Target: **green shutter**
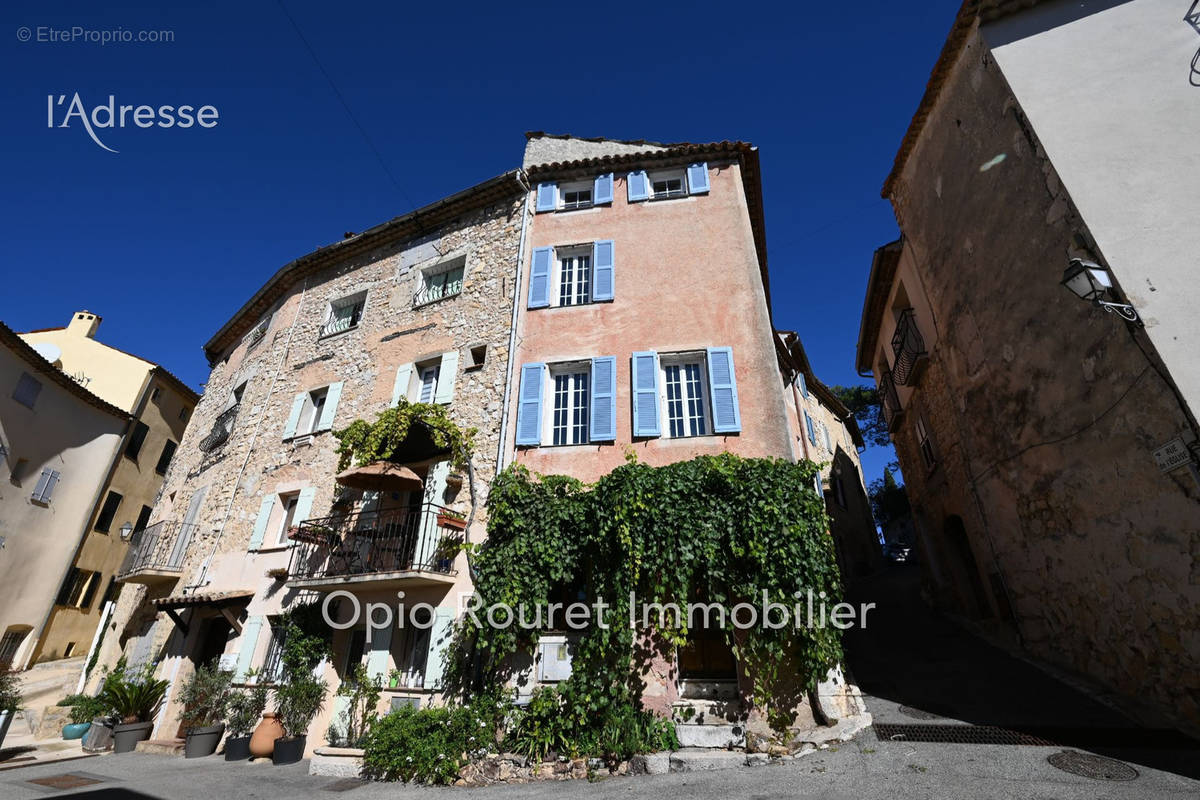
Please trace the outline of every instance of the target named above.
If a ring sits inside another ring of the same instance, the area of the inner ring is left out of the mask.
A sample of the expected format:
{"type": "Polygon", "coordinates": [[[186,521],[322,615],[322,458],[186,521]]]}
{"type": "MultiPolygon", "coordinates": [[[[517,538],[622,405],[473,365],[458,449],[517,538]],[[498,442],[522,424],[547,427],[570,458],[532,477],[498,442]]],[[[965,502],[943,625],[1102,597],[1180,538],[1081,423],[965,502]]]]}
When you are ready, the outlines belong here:
{"type": "Polygon", "coordinates": [[[459,353],[456,349],[442,353],[434,402],[438,404],[449,404],[453,400],[456,377],[459,360],[459,353]]]}
{"type": "Polygon", "coordinates": [[[329,385],[326,396],[326,400],[316,430],[322,431],[331,429],[332,425],[343,388],[343,382],[339,381],[329,385]]]}
{"type": "Polygon", "coordinates": [[[426,664],[424,688],[440,688],[445,670],[444,659],[449,647],[453,633],[453,624],[455,616],[453,607],[439,607],[435,609],[435,614],[429,639],[430,647],[426,664]]]}
{"type": "Polygon", "coordinates": [[[240,640],[240,646],[235,673],[234,680],[238,682],[244,681],[247,673],[251,667],[259,635],[263,620],[261,616],[255,616],[249,618],[243,625],[240,640]]]}
{"type": "Polygon", "coordinates": [[[367,671],[370,678],[385,679],[388,671],[392,625],[379,629],[371,628],[371,649],[367,661],[367,671]]]}
{"type": "Polygon", "coordinates": [[[302,392],[295,395],[292,407],[283,432],[283,439],[292,438],[295,434],[299,419],[305,402],[307,397],[307,393],[302,392]]]}
{"type": "Polygon", "coordinates": [[[389,407],[397,407],[401,398],[407,400],[412,375],[414,367],[414,363],[407,363],[400,366],[397,370],[393,388],[392,398],[389,407]]]}
{"type": "Polygon", "coordinates": [[[248,549],[252,551],[257,550],[262,544],[266,530],[276,498],[275,494],[270,494],[263,498],[259,513],[254,526],[252,535],[248,549]]]}

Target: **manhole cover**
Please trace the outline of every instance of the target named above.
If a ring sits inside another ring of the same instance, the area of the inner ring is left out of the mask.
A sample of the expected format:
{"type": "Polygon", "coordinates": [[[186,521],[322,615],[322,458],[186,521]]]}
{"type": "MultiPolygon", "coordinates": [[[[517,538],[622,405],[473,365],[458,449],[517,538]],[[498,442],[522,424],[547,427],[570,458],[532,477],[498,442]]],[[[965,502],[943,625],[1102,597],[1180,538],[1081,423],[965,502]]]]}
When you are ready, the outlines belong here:
{"type": "Polygon", "coordinates": [[[903,714],[913,718],[927,720],[940,719],[939,715],[906,705],[902,705],[897,709],[903,714]]]}
{"type": "Polygon", "coordinates": [[[1075,751],[1065,750],[1048,756],[1047,760],[1052,766],[1069,773],[1096,779],[1110,781],[1127,781],[1136,779],[1139,774],[1137,770],[1127,764],[1110,758],[1075,751]]]}
{"type": "Polygon", "coordinates": [[[101,783],[102,780],[89,777],[79,774],[68,773],[60,775],[34,779],[27,781],[36,785],[58,790],[74,789],[101,783]]]}

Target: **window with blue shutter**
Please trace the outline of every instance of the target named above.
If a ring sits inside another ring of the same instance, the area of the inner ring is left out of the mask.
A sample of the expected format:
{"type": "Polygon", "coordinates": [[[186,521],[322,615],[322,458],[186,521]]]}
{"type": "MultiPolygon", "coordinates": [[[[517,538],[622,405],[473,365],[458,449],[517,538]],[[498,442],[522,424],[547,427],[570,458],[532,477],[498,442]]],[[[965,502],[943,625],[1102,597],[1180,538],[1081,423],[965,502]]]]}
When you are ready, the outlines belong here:
{"type": "Polygon", "coordinates": [[[593,205],[605,204],[613,203],[613,193],[614,175],[611,173],[597,176],[594,182],[593,195],[593,205]]]}
{"type": "Polygon", "coordinates": [[[536,211],[539,213],[553,211],[555,210],[557,199],[557,185],[552,182],[544,182],[537,185],[536,206],[536,211]]]}
{"type": "Polygon", "coordinates": [[[610,240],[597,240],[593,246],[593,261],[592,301],[605,301],[612,300],[614,296],[614,242],[610,240]]]}
{"type": "Polygon", "coordinates": [[[314,432],[327,430],[331,430],[343,387],[343,382],[339,381],[329,385],[326,392],[323,406],[316,426],[314,432]]]}
{"type": "Polygon", "coordinates": [[[808,393],[805,376],[803,372],[799,372],[797,375],[797,380],[799,389],[803,398],[808,399],[808,393]]]}
{"type": "Polygon", "coordinates": [[[816,446],[817,442],[813,421],[811,417],[807,411],[805,411],[804,416],[808,439],[813,446],[816,446]]]}
{"type": "Polygon", "coordinates": [[[696,163],[688,166],[686,171],[688,183],[688,188],[689,194],[701,194],[709,192],[709,184],[708,167],[707,163],[696,163]]]}
{"type": "Polygon", "coordinates": [[[659,419],[659,388],[658,384],[659,366],[657,353],[652,351],[633,352],[631,364],[633,405],[634,436],[643,437],[656,437],[661,435],[661,427],[659,419]]]}
{"type": "Polygon", "coordinates": [[[519,391],[515,443],[519,445],[539,445],[541,440],[543,379],[546,366],[540,362],[522,365],[519,391]]]}
{"type": "Polygon", "coordinates": [[[590,411],[590,441],[615,441],[616,413],[615,391],[616,387],[616,356],[607,356],[592,358],[592,365],[590,411]]]}
{"type": "Polygon", "coordinates": [[[731,347],[716,347],[707,349],[707,356],[710,392],[712,396],[713,428],[715,433],[727,433],[740,432],[741,425],[733,357],[731,347]]]}
{"type": "Polygon", "coordinates": [[[540,247],[533,250],[528,299],[528,308],[537,308],[548,307],[550,303],[551,272],[553,259],[553,247],[540,247]]]}
{"type": "Polygon", "coordinates": [[[647,200],[649,197],[649,183],[647,175],[645,171],[635,171],[628,174],[627,179],[628,201],[629,203],[647,200]]]}
{"type": "Polygon", "coordinates": [[[295,395],[292,406],[283,431],[283,439],[289,439],[296,435],[297,428],[301,414],[304,408],[308,393],[304,392],[300,392],[295,395]]]}
{"type": "Polygon", "coordinates": [[[250,551],[258,550],[262,545],[270,518],[277,498],[275,494],[269,494],[263,498],[248,547],[250,551]]]}
{"type": "Polygon", "coordinates": [[[402,365],[398,367],[394,383],[390,407],[396,407],[399,403],[401,399],[408,400],[412,374],[414,370],[414,364],[410,362],[402,365]]]}

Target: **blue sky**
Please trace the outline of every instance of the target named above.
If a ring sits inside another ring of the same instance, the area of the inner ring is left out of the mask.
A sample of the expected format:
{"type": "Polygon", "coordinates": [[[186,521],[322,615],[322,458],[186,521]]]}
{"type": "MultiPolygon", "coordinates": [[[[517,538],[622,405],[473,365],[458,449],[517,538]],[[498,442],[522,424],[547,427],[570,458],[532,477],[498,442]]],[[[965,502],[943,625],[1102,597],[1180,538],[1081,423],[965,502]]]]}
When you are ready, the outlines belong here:
{"type": "MultiPolygon", "coordinates": [[[[0,199],[5,249],[1,319],[17,331],[65,324],[71,312],[85,308],[104,316],[99,339],[163,364],[195,388],[208,376],[200,347],[278,267],[301,254],[519,165],[526,130],[661,141],[746,140],[760,146],[775,324],[801,333],[817,373],[828,383],[855,383],[854,349],[872,250],[897,235],[893,215],[878,192],[957,9],[957,0],[918,3],[776,4],[764,9],[703,3],[606,5],[356,3],[276,2],[178,4],[17,1],[0,9],[6,190],[0,199]],[[89,109],[114,94],[117,104],[216,106],[217,127],[96,130],[113,154],[94,144],[76,118],[69,129],[47,128],[47,97],[77,93],[89,109]],[[38,42],[40,28],[75,28],[98,31],[174,31],[173,43],[38,42]],[[290,14],[379,153],[372,151],[287,18],[290,14]]],[[[864,457],[867,480],[877,477],[891,454],[875,449],[864,457]]]]}

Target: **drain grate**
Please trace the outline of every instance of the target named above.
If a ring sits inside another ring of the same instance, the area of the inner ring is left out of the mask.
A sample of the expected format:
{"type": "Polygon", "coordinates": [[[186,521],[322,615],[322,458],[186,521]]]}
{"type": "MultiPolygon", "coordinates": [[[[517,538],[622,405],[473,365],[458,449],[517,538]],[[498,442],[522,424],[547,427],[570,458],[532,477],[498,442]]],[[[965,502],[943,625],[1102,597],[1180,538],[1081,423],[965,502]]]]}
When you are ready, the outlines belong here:
{"type": "Polygon", "coordinates": [[[355,789],[365,785],[368,781],[358,778],[351,777],[335,781],[323,787],[322,790],[332,792],[343,792],[355,789]]]}
{"type": "Polygon", "coordinates": [[[1105,757],[1069,750],[1065,750],[1047,757],[1047,761],[1053,766],[1068,773],[1105,781],[1132,781],[1140,775],[1136,769],[1120,761],[1105,757]]]}
{"type": "Polygon", "coordinates": [[[941,719],[939,715],[906,705],[901,705],[897,708],[902,714],[917,719],[928,720],[941,719]]]}
{"type": "Polygon", "coordinates": [[[931,743],[1055,746],[1055,742],[1032,735],[994,726],[952,725],[881,724],[872,725],[878,739],[885,741],[890,740],[931,743]]]}
{"type": "Polygon", "coordinates": [[[42,787],[59,790],[75,789],[102,783],[102,780],[77,773],[67,773],[65,774],[28,780],[27,782],[42,787]]]}

